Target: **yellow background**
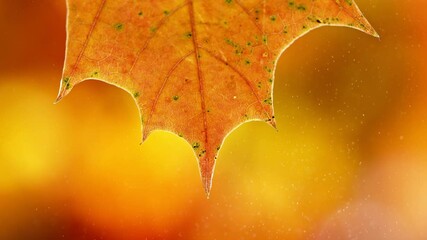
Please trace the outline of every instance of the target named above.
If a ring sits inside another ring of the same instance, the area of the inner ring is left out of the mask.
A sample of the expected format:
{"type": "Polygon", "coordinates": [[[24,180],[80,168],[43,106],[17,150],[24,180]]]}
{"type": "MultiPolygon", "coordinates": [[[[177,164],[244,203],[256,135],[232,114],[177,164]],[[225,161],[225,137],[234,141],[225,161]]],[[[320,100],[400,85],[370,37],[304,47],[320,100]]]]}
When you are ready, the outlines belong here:
{"type": "Polygon", "coordinates": [[[108,85],[92,81],[80,85],[58,105],[53,105],[59,86],[65,49],[65,0],[0,0],[0,239],[14,240],[27,239],[83,239],[317,239],[427,239],[427,14],[427,0],[357,0],[358,5],[381,36],[379,40],[349,28],[321,28],[310,33],[293,44],[282,56],[276,74],[274,103],[279,132],[275,131],[265,123],[248,123],[232,133],[221,150],[215,173],[211,198],[207,200],[203,191],[195,158],[190,147],[182,139],[169,133],[157,132],[140,146],[141,135],[137,109],[131,97],[121,90],[108,85]]]}

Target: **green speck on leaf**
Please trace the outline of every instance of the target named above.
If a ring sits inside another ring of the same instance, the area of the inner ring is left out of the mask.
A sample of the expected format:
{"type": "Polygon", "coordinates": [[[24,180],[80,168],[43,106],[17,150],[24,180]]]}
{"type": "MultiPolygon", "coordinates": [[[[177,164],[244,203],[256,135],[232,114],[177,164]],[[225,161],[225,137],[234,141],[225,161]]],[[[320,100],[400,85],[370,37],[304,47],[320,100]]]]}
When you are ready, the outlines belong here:
{"type": "Polygon", "coordinates": [[[65,84],[65,89],[68,90],[71,88],[70,78],[69,77],[65,77],[63,80],[64,86],[65,84]]]}
{"type": "Polygon", "coordinates": [[[305,11],[306,9],[307,8],[303,5],[301,4],[297,6],[297,9],[301,11],[305,11]]]}
{"type": "Polygon", "coordinates": [[[186,34],[185,32],[185,37],[187,38],[191,38],[192,37],[192,33],[191,32],[187,32],[186,34]]]}
{"type": "Polygon", "coordinates": [[[122,23],[116,23],[114,26],[114,28],[118,31],[125,29],[124,28],[124,24],[122,23]]]}
{"type": "Polygon", "coordinates": [[[265,104],[272,105],[272,101],[271,97],[269,98],[268,98],[263,101],[265,104]]]}
{"type": "Polygon", "coordinates": [[[91,75],[91,77],[98,77],[99,73],[98,71],[94,71],[91,75]]]}
{"type": "Polygon", "coordinates": [[[264,44],[267,44],[268,40],[268,37],[265,35],[263,35],[262,40],[264,44]]]}

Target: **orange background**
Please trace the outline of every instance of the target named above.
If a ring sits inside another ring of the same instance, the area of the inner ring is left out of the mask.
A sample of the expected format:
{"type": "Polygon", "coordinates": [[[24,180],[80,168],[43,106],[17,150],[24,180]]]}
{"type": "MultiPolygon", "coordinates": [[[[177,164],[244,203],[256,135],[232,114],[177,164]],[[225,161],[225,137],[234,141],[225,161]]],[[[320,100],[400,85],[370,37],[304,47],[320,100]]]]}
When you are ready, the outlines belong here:
{"type": "Polygon", "coordinates": [[[232,133],[221,150],[215,173],[211,198],[206,199],[200,182],[197,163],[190,147],[181,138],[168,133],[156,132],[140,147],[141,135],[137,109],[131,97],[121,90],[108,85],[92,81],[80,85],[58,105],[53,105],[59,86],[65,50],[65,0],[0,0],[0,239],[76,239],[327,239],[427,239],[427,14],[427,0],[357,0],[358,5],[382,37],[378,40],[349,28],[320,28],[300,39],[283,54],[277,70],[274,94],[278,133],[264,123],[247,123],[232,133]]]}

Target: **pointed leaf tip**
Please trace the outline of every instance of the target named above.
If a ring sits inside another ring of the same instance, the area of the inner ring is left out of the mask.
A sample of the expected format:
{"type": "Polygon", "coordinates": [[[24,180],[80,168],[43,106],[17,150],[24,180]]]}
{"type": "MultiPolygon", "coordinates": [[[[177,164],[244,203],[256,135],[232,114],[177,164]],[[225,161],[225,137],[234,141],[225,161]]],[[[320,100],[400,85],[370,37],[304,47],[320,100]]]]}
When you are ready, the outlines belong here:
{"type": "Polygon", "coordinates": [[[73,85],[71,82],[70,78],[66,77],[66,78],[61,79],[60,86],[57,97],[54,103],[55,104],[59,103],[64,97],[68,95],[68,94],[71,90],[73,86],[73,85]]]}
{"type": "Polygon", "coordinates": [[[367,19],[364,15],[360,10],[356,3],[352,2],[352,4],[349,4],[353,6],[356,13],[354,17],[355,19],[358,23],[357,25],[353,25],[354,28],[366,33],[374,37],[378,38],[380,37],[379,35],[374,28],[367,19]]]}
{"type": "Polygon", "coordinates": [[[200,174],[202,182],[203,187],[207,198],[209,199],[212,186],[212,182],[215,165],[215,157],[211,157],[207,155],[200,158],[199,159],[199,164],[200,174]]]}
{"type": "Polygon", "coordinates": [[[58,104],[63,98],[65,94],[63,93],[65,92],[63,88],[61,87],[57,96],[54,102],[54,104],[58,104]]]}
{"type": "Polygon", "coordinates": [[[201,178],[203,186],[203,188],[205,192],[207,199],[209,199],[212,186],[213,171],[213,167],[212,166],[212,170],[208,171],[201,169],[201,178]]]}
{"type": "Polygon", "coordinates": [[[211,177],[202,177],[203,186],[207,199],[211,198],[210,197],[210,194],[212,185],[212,181],[211,177]]]}
{"type": "Polygon", "coordinates": [[[61,100],[62,98],[58,95],[54,102],[52,103],[54,104],[58,104],[61,100]]]}
{"type": "Polygon", "coordinates": [[[372,36],[379,39],[381,38],[379,34],[377,33],[375,29],[373,29],[373,33],[372,36]]]}

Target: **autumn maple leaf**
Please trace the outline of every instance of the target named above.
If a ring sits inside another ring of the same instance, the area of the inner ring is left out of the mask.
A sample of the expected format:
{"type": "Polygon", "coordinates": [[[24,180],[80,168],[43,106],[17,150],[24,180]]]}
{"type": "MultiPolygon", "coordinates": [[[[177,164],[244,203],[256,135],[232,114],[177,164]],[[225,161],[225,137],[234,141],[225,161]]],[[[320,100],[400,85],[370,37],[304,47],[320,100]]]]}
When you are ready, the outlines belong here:
{"type": "Polygon", "coordinates": [[[139,109],[143,128],[143,141],[155,130],[166,130],[183,137],[192,147],[198,159],[204,190],[209,194],[216,159],[223,141],[232,130],[244,122],[253,121],[264,121],[275,127],[272,96],[275,66],[282,52],[295,40],[310,30],[323,26],[349,26],[377,37],[377,34],[361,13],[353,0],[136,0],[68,0],[68,31],[67,52],[58,101],[68,94],[75,85],[85,80],[96,79],[120,87],[132,95],[139,109]]]}

